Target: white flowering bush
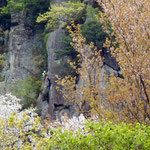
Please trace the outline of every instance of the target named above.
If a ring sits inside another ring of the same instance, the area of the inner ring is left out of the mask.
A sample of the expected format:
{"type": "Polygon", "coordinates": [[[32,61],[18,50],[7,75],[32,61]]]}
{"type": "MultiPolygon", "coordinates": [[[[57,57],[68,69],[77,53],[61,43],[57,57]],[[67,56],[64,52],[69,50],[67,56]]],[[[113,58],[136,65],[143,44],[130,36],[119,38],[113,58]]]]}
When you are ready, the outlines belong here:
{"type": "Polygon", "coordinates": [[[0,96],[0,149],[10,148],[23,148],[26,144],[27,148],[29,144],[31,146],[33,145],[32,140],[32,133],[34,134],[41,130],[42,128],[42,126],[40,122],[40,118],[35,112],[35,108],[26,109],[21,111],[22,106],[19,104],[20,100],[14,96],[13,96],[10,94],[5,94],[7,95],[0,96]]]}
{"type": "Polygon", "coordinates": [[[53,132],[58,131],[55,129],[61,128],[61,132],[65,133],[68,129],[69,130],[74,132],[74,134],[78,132],[78,130],[84,130],[84,124],[86,123],[86,119],[85,118],[82,114],[78,117],[74,117],[70,119],[66,116],[62,116],[61,121],[62,119],[62,122],[54,121],[54,122],[45,121],[42,126],[41,121],[39,116],[35,113],[36,108],[31,108],[22,110],[22,105],[21,107],[20,102],[21,100],[10,94],[5,94],[7,95],[1,95],[0,98],[0,145],[0,149],[13,149],[11,148],[18,149],[39,149],[44,146],[44,148],[48,143],[52,143],[50,139],[52,138],[51,132],[53,132]],[[46,122],[48,123],[47,127],[44,126],[46,122]],[[45,142],[45,146],[44,145],[45,142]]]}
{"type": "Polygon", "coordinates": [[[0,98],[0,119],[4,118],[7,119],[8,119],[8,118],[13,112],[17,112],[22,108],[20,104],[19,105],[20,100],[21,99],[19,99],[14,96],[10,94],[5,94],[7,95],[1,95],[0,98]]]}
{"type": "Polygon", "coordinates": [[[61,127],[62,132],[66,132],[64,131],[69,130],[76,132],[79,130],[83,130],[85,126],[85,124],[87,121],[84,116],[83,113],[82,115],[81,113],[79,117],[73,116],[72,118],[68,118],[68,117],[69,116],[65,115],[61,117],[61,122],[57,121],[57,120],[53,122],[49,122],[47,125],[47,128],[58,129],[56,128],[61,127]]]}

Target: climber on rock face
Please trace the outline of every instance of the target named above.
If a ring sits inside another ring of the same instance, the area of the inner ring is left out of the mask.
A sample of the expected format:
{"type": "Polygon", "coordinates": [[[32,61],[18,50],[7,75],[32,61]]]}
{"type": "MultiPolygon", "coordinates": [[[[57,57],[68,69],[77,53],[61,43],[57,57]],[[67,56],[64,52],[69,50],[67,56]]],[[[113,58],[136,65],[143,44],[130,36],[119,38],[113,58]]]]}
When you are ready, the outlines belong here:
{"type": "Polygon", "coordinates": [[[49,77],[48,76],[47,74],[46,79],[48,80],[49,84],[48,88],[49,87],[50,89],[51,85],[51,81],[49,77]]]}
{"type": "Polygon", "coordinates": [[[42,78],[45,80],[47,74],[45,70],[44,70],[42,74],[42,78]]]}
{"type": "Polygon", "coordinates": [[[48,84],[49,82],[48,86],[50,89],[51,85],[51,81],[48,75],[48,73],[46,73],[45,69],[42,74],[42,78],[43,78],[45,82],[45,79],[48,80],[48,84]]]}

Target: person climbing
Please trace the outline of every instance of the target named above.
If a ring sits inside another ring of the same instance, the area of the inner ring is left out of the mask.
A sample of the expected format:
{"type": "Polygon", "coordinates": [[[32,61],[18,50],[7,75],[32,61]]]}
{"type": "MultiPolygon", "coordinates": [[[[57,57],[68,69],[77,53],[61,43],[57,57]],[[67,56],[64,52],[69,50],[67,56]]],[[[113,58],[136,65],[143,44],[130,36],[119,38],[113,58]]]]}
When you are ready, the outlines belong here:
{"type": "Polygon", "coordinates": [[[42,74],[42,77],[45,81],[46,74],[47,76],[45,69],[42,74]]]}
{"type": "Polygon", "coordinates": [[[46,79],[47,79],[49,83],[48,87],[50,88],[51,86],[51,81],[49,77],[48,76],[47,74],[46,79]]]}
{"type": "Polygon", "coordinates": [[[49,84],[48,85],[49,89],[51,86],[51,81],[48,75],[48,73],[46,73],[45,69],[42,74],[42,77],[44,80],[47,79],[49,84]]]}

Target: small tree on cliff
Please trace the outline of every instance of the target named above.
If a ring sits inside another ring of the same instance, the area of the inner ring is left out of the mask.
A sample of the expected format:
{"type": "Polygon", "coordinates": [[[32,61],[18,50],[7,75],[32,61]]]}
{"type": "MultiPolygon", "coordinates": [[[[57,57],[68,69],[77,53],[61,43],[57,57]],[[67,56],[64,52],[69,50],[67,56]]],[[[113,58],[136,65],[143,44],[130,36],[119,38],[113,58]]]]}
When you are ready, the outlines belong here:
{"type": "Polygon", "coordinates": [[[74,62],[69,62],[71,66],[75,69],[76,73],[79,74],[79,78],[78,85],[76,84],[77,82],[77,77],[66,76],[66,77],[62,79],[58,77],[57,83],[58,85],[57,90],[61,93],[63,93],[64,98],[68,101],[73,102],[80,112],[85,113],[86,110],[87,112],[87,108],[83,108],[87,106],[87,102],[90,107],[90,111],[96,115],[98,115],[101,119],[105,117],[107,115],[103,115],[109,111],[104,110],[104,108],[105,102],[101,100],[104,99],[103,96],[103,89],[100,85],[100,83],[102,79],[100,70],[101,70],[103,63],[103,61],[101,55],[101,50],[99,50],[95,47],[93,43],[87,44],[86,45],[86,40],[82,35],[80,29],[80,25],[74,26],[76,25],[72,24],[72,27],[68,27],[69,30],[72,37],[73,41],[71,44],[75,50],[80,54],[77,55],[79,62],[78,60],[77,64],[74,62]],[[73,27],[74,31],[71,31],[73,27]]]}
{"type": "Polygon", "coordinates": [[[64,2],[60,5],[51,5],[51,6],[50,10],[43,14],[39,15],[39,17],[37,19],[37,23],[47,22],[46,29],[48,32],[57,29],[60,24],[63,26],[65,26],[71,23],[71,21],[74,21],[79,20],[84,16],[85,12],[86,5],[85,4],[78,1],[79,2],[75,2],[67,1],[69,2],[64,2]]]}
{"type": "Polygon", "coordinates": [[[107,90],[107,97],[109,101],[112,105],[114,110],[118,110],[118,115],[121,119],[126,120],[142,122],[150,121],[150,29],[149,31],[150,25],[150,0],[137,0],[139,1],[132,0],[128,1],[122,0],[99,0],[100,5],[102,6],[105,13],[101,13],[101,17],[100,21],[104,23],[104,28],[109,35],[110,39],[115,36],[116,41],[112,43],[107,38],[105,47],[111,47],[111,54],[115,57],[121,68],[124,79],[120,79],[113,77],[110,79],[110,83],[107,90]],[[110,28],[109,24],[111,24],[111,28],[114,32],[110,33],[110,28]],[[113,44],[115,46],[109,46],[113,44]]]}

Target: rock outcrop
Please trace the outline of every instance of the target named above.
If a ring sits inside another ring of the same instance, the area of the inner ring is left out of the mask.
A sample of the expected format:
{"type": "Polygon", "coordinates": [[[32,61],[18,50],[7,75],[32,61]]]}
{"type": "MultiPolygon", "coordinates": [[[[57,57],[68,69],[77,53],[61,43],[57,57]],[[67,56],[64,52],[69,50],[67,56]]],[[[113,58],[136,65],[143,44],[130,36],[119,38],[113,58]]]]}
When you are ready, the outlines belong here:
{"type": "Polygon", "coordinates": [[[11,26],[10,30],[7,44],[7,48],[6,65],[3,71],[3,74],[5,74],[5,78],[4,83],[5,83],[6,91],[7,92],[11,91],[12,87],[12,83],[16,83],[16,81],[20,79],[23,80],[27,77],[34,75],[35,72],[38,72],[35,70],[37,70],[35,62],[33,60],[34,56],[33,52],[35,49],[36,47],[36,51],[42,46],[42,42],[39,34],[33,34],[32,30],[28,27],[27,28],[26,18],[23,13],[16,13],[11,15],[11,26]]]}
{"type": "MultiPolygon", "coordinates": [[[[49,94],[48,107],[48,113],[51,115],[52,119],[60,119],[59,112],[59,108],[63,107],[65,102],[64,101],[63,96],[58,93],[56,89],[56,79],[57,78],[54,76],[59,74],[59,63],[60,61],[56,59],[56,56],[55,51],[58,49],[63,49],[63,46],[61,42],[61,39],[64,34],[64,32],[62,28],[60,26],[60,28],[50,33],[50,35],[47,41],[47,45],[48,63],[48,67],[47,74],[51,82],[51,84],[50,88],[47,88],[49,94]]],[[[41,108],[41,112],[43,112],[44,111],[42,107],[43,103],[45,103],[46,99],[45,100],[44,95],[46,94],[45,90],[46,92],[45,88],[44,88],[41,94],[43,95],[39,95],[38,102],[38,107],[41,108]]],[[[46,78],[45,80],[47,80],[46,78]]]]}
{"type": "Polygon", "coordinates": [[[60,119],[62,114],[67,113],[70,118],[74,112],[74,111],[68,103],[69,102],[64,101],[64,99],[62,95],[58,93],[58,91],[56,89],[56,75],[59,75],[60,67],[61,64],[60,63],[61,61],[56,59],[56,56],[55,51],[59,49],[63,49],[64,48],[62,42],[61,44],[61,40],[64,34],[64,30],[63,30],[60,25],[59,29],[56,30],[51,33],[50,32],[50,37],[48,39],[47,44],[48,62],[48,75],[51,81],[51,86],[49,92],[49,106],[48,111],[51,116],[53,116],[54,119],[60,119]]]}
{"type": "Polygon", "coordinates": [[[42,86],[42,90],[39,94],[37,101],[37,106],[41,113],[41,119],[43,120],[46,116],[48,114],[49,100],[49,95],[50,87],[48,82],[46,78],[45,80],[43,79],[44,80],[42,86]]]}
{"type": "Polygon", "coordinates": [[[49,94],[49,113],[52,114],[53,114],[54,106],[54,104],[63,104],[64,102],[64,101],[61,95],[59,94],[58,93],[56,89],[56,82],[55,82],[56,80],[55,75],[58,75],[59,73],[59,68],[57,66],[59,65],[59,61],[56,60],[55,50],[56,51],[58,49],[63,49],[63,47],[61,43],[61,39],[64,34],[64,32],[61,28],[60,26],[60,28],[51,33],[50,32],[50,37],[48,38],[47,45],[48,61],[48,74],[51,81],[51,86],[49,94]]]}
{"type": "Polygon", "coordinates": [[[8,54],[6,72],[5,79],[6,83],[10,83],[14,82],[19,79],[24,79],[25,76],[31,74],[28,72],[33,70],[32,55],[33,41],[31,40],[31,36],[30,38],[27,33],[28,31],[25,29],[24,24],[25,19],[22,12],[18,14],[12,14],[11,17],[11,24],[12,24],[9,35],[9,41],[8,54]]]}

